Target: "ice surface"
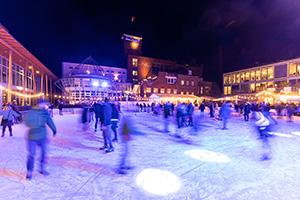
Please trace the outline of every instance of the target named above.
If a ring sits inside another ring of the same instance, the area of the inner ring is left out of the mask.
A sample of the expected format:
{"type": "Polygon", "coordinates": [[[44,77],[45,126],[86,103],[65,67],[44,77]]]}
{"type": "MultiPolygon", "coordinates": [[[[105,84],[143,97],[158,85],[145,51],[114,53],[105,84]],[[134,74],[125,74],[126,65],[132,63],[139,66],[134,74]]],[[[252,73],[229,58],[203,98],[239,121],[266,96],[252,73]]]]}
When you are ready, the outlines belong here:
{"type": "MultiPolygon", "coordinates": [[[[170,117],[170,133],[164,133],[164,120],[162,116],[156,116],[146,113],[139,113],[132,115],[138,129],[148,134],[144,136],[135,135],[129,143],[129,165],[135,167],[125,175],[120,175],[116,173],[122,149],[122,142],[114,143],[115,152],[105,154],[97,149],[104,144],[101,131],[93,132],[94,124],[91,124],[87,131],[82,131],[82,125],[78,123],[79,115],[53,116],[58,129],[57,136],[53,138],[49,129],[49,140],[46,170],[51,174],[46,177],[38,173],[39,148],[35,165],[35,169],[32,180],[26,182],[26,137],[27,129],[24,124],[13,125],[13,137],[8,137],[8,131],[4,138],[0,138],[0,199],[99,199],[123,199],[152,199],[218,199],[240,199],[300,199],[300,153],[299,118],[294,117],[293,122],[285,122],[286,118],[278,119],[279,125],[272,126],[271,131],[278,134],[269,139],[272,152],[272,159],[267,161],[260,161],[260,156],[262,152],[262,143],[257,138],[257,131],[253,121],[244,122],[243,117],[236,114],[228,121],[228,130],[221,130],[222,122],[212,120],[206,115],[204,120],[198,121],[199,127],[195,128],[189,127],[178,130],[175,117],[170,117]],[[169,187],[164,196],[151,193],[139,187],[136,180],[139,174],[145,169],[156,169],[172,174],[169,179],[179,181],[180,188],[176,191],[169,187]],[[227,162],[213,162],[219,156],[228,158],[227,162]],[[204,152],[206,159],[196,159],[204,156],[194,154],[204,152]],[[193,152],[193,156],[189,156],[186,152],[193,152]],[[174,137],[175,134],[183,137],[174,137]]],[[[195,112],[195,121],[200,112],[195,112]]]]}

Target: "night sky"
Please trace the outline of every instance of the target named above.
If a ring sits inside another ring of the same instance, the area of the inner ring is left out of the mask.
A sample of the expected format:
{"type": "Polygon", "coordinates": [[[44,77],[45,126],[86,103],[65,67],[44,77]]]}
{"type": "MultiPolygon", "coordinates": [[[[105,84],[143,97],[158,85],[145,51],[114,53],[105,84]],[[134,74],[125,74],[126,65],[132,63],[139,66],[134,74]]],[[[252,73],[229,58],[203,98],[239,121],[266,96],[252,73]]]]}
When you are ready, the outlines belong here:
{"type": "Polygon", "coordinates": [[[0,2],[0,21],[9,31],[12,36],[16,39],[56,75],[61,78],[61,62],[81,62],[90,55],[101,65],[120,67],[125,67],[121,59],[123,51],[121,39],[122,33],[134,34],[143,38],[143,55],[147,57],[175,60],[182,63],[188,63],[195,60],[198,65],[204,64],[204,76],[207,80],[216,81],[215,73],[219,65],[219,53],[221,48],[223,55],[223,72],[245,68],[300,56],[300,17],[299,13],[300,7],[300,1],[296,0],[238,0],[156,1],[119,1],[84,0],[78,1],[74,0],[26,1],[9,0],[0,2]],[[132,15],[135,19],[131,24],[132,15]]]}

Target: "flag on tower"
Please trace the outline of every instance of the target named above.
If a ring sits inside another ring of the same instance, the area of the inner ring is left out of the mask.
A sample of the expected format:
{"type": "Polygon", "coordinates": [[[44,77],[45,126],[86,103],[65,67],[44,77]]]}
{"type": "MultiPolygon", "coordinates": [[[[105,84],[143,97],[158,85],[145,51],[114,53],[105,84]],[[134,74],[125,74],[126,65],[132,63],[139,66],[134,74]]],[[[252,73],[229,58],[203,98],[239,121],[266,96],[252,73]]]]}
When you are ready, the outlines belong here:
{"type": "Polygon", "coordinates": [[[133,22],[135,18],[133,16],[131,19],[131,22],[133,22]]]}

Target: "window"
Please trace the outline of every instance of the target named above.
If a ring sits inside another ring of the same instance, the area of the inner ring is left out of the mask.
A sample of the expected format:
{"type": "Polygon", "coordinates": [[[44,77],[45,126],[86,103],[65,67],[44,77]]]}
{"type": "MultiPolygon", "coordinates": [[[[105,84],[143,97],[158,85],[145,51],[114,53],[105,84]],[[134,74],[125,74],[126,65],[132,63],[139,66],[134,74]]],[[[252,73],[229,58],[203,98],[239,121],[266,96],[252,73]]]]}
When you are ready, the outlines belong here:
{"type": "Polygon", "coordinates": [[[194,86],[194,81],[191,81],[191,85],[194,86]]]}
{"type": "Polygon", "coordinates": [[[189,92],[186,92],[186,95],[189,95],[189,92]]]}
{"type": "Polygon", "coordinates": [[[132,65],[136,67],[137,67],[138,63],[138,59],[137,58],[133,58],[132,61],[132,65]]]}
{"type": "Polygon", "coordinates": [[[260,69],[256,70],[256,76],[255,74],[256,78],[256,81],[260,81],[261,79],[260,74],[261,76],[260,71],[260,69]]]}
{"type": "Polygon", "coordinates": [[[158,93],[158,88],[153,88],[153,93],[158,93]]]}
{"type": "Polygon", "coordinates": [[[273,74],[274,70],[273,72],[273,67],[270,67],[267,69],[268,79],[273,79],[274,78],[273,74]]]}
{"type": "Polygon", "coordinates": [[[248,70],[245,74],[245,82],[249,82],[250,76],[250,72],[248,70]]]}
{"type": "Polygon", "coordinates": [[[160,93],[164,94],[165,93],[165,89],[163,88],[161,88],[160,91],[160,93]]]}
{"type": "Polygon", "coordinates": [[[188,75],[192,75],[192,70],[188,70],[188,75]]]}
{"type": "Polygon", "coordinates": [[[240,83],[240,74],[236,74],[236,83],[240,83]]]}
{"type": "Polygon", "coordinates": [[[194,95],[194,92],[191,92],[191,95],[194,95]]]}
{"type": "Polygon", "coordinates": [[[224,76],[224,84],[228,84],[229,82],[229,77],[228,76],[224,76]]]}
{"type": "Polygon", "coordinates": [[[189,86],[189,81],[188,82],[187,80],[186,85],[189,86]]]}
{"type": "Polygon", "coordinates": [[[236,75],[234,73],[232,76],[232,83],[236,83],[236,75]]]}
{"type": "Polygon", "coordinates": [[[170,94],[171,94],[171,89],[167,89],[167,93],[170,94]]]}
{"type": "Polygon", "coordinates": [[[185,93],[181,92],[181,96],[182,95],[185,93]]]}
{"type": "Polygon", "coordinates": [[[139,75],[138,74],[138,72],[136,71],[132,71],[132,74],[135,76],[139,75]]]}
{"type": "Polygon", "coordinates": [[[151,88],[147,87],[146,89],[146,93],[151,93],[151,88]]]}
{"type": "Polygon", "coordinates": [[[203,94],[203,87],[201,87],[200,93],[203,94]]]}
{"type": "Polygon", "coordinates": [[[243,71],[240,75],[240,80],[241,84],[243,82],[245,82],[245,73],[243,71]]]}
{"type": "Polygon", "coordinates": [[[263,68],[262,71],[262,75],[261,79],[264,80],[268,79],[267,78],[267,68],[263,68]]]}
{"type": "Polygon", "coordinates": [[[173,89],[173,93],[176,94],[177,94],[177,89],[173,89]]]}
{"type": "Polygon", "coordinates": [[[181,84],[182,85],[184,85],[184,81],[182,79],[181,84]]]}
{"type": "Polygon", "coordinates": [[[251,81],[255,81],[255,71],[251,71],[251,81]]]}

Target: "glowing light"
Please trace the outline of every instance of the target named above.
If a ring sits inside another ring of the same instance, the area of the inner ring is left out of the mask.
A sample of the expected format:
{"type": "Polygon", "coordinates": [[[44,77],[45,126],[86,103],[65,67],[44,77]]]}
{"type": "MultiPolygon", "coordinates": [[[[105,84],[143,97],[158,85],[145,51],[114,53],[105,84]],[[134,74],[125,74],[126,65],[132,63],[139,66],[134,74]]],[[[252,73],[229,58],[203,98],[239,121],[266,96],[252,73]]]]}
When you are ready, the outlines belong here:
{"type": "Polygon", "coordinates": [[[61,96],[58,97],[61,98],[61,96]]]}
{"type": "Polygon", "coordinates": [[[56,97],[57,97],[57,95],[53,96],[56,97]]]}
{"type": "Polygon", "coordinates": [[[291,135],[282,133],[272,132],[268,132],[268,134],[273,135],[285,137],[294,137],[291,135]]]}
{"type": "Polygon", "coordinates": [[[117,80],[118,78],[118,74],[114,74],[114,79],[117,80]]]}
{"type": "Polygon", "coordinates": [[[131,42],[131,48],[133,49],[137,49],[139,45],[139,43],[135,42],[131,42]]]}
{"type": "Polygon", "coordinates": [[[29,66],[29,69],[32,69],[32,66],[29,66]]]}
{"type": "Polygon", "coordinates": [[[44,95],[44,93],[40,93],[35,95],[27,95],[14,91],[8,89],[1,86],[0,85],[0,89],[5,91],[9,93],[15,94],[16,96],[27,97],[25,98],[39,97],[44,95]]]}
{"type": "Polygon", "coordinates": [[[137,176],[136,181],[137,185],[142,188],[148,192],[158,195],[165,195],[176,192],[180,187],[180,182],[176,176],[172,173],[164,170],[154,169],[149,168],[144,170],[137,176]]]}
{"type": "Polygon", "coordinates": [[[105,81],[103,82],[102,83],[102,87],[107,87],[108,85],[109,84],[105,81]]]}
{"type": "Polygon", "coordinates": [[[36,71],[36,73],[39,73],[39,71],[36,71]]]}
{"type": "Polygon", "coordinates": [[[202,150],[201,149],[197,150],[193,150],[185,151],[184,154],[189,156],[195,159],[200,160],[207,162],[229,162],[231,161],[226,155],[216,152],[206,150],[202,150]]]}
{"type": "Polygon", "coordinates": [[[99,81],[93,81],[92,84],[92,86],[97,87],[99,86],[99,81]]]}
{"type": "Polygon", "coordinates": [[[85,72],[88,74],[90,74],[90,71],[88,70],[85,72]]]}

